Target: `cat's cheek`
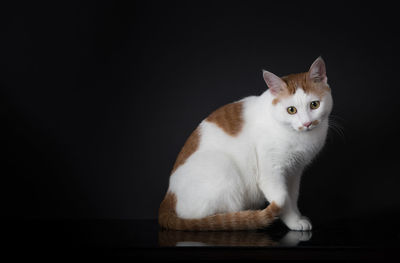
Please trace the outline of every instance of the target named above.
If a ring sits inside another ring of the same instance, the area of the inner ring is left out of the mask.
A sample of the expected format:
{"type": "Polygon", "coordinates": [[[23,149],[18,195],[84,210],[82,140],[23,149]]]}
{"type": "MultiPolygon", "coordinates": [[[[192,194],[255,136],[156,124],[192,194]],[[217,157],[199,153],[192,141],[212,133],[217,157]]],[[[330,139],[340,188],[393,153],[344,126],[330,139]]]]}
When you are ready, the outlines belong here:
{"type": "Polygon", "coordinates": [[[297,117],[297,119],[292,121],[292,125],[290,125],[294,128],[293,129],[300,132],[305,130],[305,126],[304,128],[300,120],[297,117]]]}
{"type": "Polygon", "coordinates": [[[303,131],[303,129],[302,125],[301,125],[296,122],[295,123],[291,122],[293,123],[289,123],[288,127],[289,129],[293,129],[295,131],[299,132],[303,131]]]}

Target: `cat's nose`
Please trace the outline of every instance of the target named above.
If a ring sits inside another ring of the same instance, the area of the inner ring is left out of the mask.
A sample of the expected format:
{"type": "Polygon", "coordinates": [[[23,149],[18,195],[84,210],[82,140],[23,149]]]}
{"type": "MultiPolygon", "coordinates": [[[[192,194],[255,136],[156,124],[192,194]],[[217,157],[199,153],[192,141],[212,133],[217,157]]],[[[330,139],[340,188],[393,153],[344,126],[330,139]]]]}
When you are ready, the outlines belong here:
{"type": "Polygon", "coordinates": [[[303,127],[304,126],[308,128],[310,125],[311,127],[312,122],[305,122],[307,123],[303,123],[303,127]]]}

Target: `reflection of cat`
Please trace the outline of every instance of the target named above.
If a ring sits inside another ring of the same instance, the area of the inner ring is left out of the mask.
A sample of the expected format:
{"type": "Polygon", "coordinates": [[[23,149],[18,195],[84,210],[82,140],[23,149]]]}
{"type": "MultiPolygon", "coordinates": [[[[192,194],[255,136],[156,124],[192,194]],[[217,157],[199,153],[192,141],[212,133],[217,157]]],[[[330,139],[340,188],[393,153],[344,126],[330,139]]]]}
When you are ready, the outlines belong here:
{"type": "Polygon", "coordinates": [[[308,241],[311,237],[311,232],[288,231],[283,237],[275,238],[270,237],[267,232],[249,231],[215,231],[209,232],[182,231],[168,230],[160,230],[158,240],[160,246],[228,246],[260,247],[279,246],[295,246],[302,241],[308,241]]]}
{"type": "Polygon", "coordinates": [[[223,231],[203,232],[185,231],[163,230],[159,230],[159,245],[162,246],[272,246],[277,245],[277,242],[273,241],[269,236],[262,232],[250,231],[223,231]]]}
{"type": "Polygon", "coordinates": [[[285,224],[292,230],[311,230],[312,226],[309,220],[300,214],[297,204],[301,174],[304,168],[311,161],[324,145],[328,128],[328,119],[333,103],[327,79],[324,61],[319,57],[306,73],[294,74],[280,78],[267,71],[263,71],[263,77],[269,89],[261,95],[249,97],[221,107],[204,120],[200,124],[190,136],[178,156],[172,172],[168,191],[160,207],[159,214],[159,223],[164,228],[180,230],[226,230],[255,229],[268,226],[278,214],[285,224]],[[267,199],[271,204],[264,209],[259,210],[267,199]]]}

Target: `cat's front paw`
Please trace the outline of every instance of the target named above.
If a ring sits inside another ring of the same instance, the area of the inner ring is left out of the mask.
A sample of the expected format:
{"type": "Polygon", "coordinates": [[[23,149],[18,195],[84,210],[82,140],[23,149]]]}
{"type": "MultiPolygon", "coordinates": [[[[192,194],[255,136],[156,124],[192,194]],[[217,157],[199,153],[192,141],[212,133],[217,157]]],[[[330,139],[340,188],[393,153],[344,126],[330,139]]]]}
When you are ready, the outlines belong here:
{"type": "Polygon", "coordinates": [[[300,217],[295,219],[289,220],[288,219],[285,223],[289,229],[296,231],[308,231],[312,230],[312,225],[309,219],[305,217],[300,217]]]}

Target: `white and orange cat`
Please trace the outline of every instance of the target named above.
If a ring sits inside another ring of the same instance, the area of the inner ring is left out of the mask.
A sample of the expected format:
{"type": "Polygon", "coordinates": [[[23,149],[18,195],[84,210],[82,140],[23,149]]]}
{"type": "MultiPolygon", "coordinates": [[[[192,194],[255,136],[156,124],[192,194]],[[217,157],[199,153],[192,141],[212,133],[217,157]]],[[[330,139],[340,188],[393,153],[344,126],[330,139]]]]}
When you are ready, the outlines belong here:
{"type": "Polygon", "coordinates": [[[333,104],[323,59],[319,57],[314,61],[308,72],[289,75],[281,78],[268,71],[263,71],[263,77],[269,89],[259,96],[251,96],[224,106],[218,109],[201,122],[188,139],[178,156],[170,177],[169,188],[159,210],[159,224],[166,229],[203,231],[212,230],[235,230],[266,228],[278,215],[290,230],[312,230],[311,220],[301,215],[297,205],[301,175],[304,169],[322,148],[326,139],[328,128],[328,120],[333,104]],[[267,200],[270,205],[262,209],[267,200]]]}

